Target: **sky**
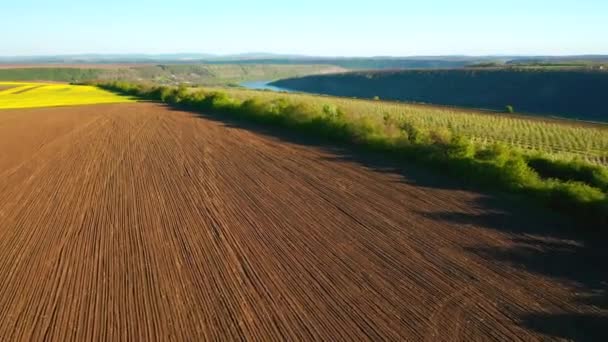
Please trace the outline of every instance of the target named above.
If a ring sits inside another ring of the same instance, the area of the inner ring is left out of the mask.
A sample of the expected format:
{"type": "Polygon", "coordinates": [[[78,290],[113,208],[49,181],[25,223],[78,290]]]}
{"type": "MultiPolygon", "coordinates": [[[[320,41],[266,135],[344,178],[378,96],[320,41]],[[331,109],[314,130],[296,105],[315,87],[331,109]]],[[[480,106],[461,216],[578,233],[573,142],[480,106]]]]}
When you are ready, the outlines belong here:
{"type": "Polygon", "coordinates": [[[213,0],[145,0],[28,0],[10,1],[0,3],[0,56],[21,56],[96,53],[202,53],[225,54],[260,52],[333,56],[492,55],[539,55],[608,54],[608,0],[466,0],[462,1],[436,0],[417,1],[397,0],[358,1],[354,0],[213,0]]]}

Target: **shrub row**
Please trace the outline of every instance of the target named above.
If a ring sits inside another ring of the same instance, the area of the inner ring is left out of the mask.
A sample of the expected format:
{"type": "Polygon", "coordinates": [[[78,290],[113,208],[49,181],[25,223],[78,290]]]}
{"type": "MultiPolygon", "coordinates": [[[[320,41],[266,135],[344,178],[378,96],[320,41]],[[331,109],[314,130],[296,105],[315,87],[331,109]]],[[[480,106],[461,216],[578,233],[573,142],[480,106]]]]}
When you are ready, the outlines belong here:
{"type": "Polygon", "coordinates": [[[196,110],[229,115],[257,122],[301,131],[335,141],[347,143],[389,154],[394,158],[402,158],[431,166],[471,184],[503,191],[518,193],[580,219],[581,224],[604,230],[608,227],[608,172],[605,168],[578,161],[557,161],[541,155],[531,157],[505,145],[476,146],[466,137],[455,134],[448,128],[429,130],[422,129],[409,122],[386,114],[381,118],[360,113],[347,113],[334,106],[291,101],[284,98],[278,99],[249,98],[243,101],[234,99],[222,92],[182,87],[162,87],[118,82],[97,84],[104,89],[145,99],[159,101],[196,110]]]}

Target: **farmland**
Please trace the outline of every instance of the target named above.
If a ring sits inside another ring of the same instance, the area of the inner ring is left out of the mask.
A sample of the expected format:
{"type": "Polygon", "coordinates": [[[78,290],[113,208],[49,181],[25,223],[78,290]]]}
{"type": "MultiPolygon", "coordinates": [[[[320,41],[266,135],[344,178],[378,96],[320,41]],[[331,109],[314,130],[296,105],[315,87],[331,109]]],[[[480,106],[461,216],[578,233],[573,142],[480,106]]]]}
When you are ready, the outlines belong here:
{"type": "Polygon", "coordinates": [[[87,86],[78,86],[62,84],[34,83],[18,83],[0,82],[0,87],[6,86],[6,89],[0,91],[0,109],[45,107],[54,106],[65,106],[89,104],[114,103],[127,102],[131,101],[130,99],[103,91],[95,87],[87,86]]]}
{"type": "Polygon", "coordinates": [[[508,105],[517,112],[546,116],[555,116],[590,121],[608,122],[608,111],[605,106],[604,91],[608,86],[608,73],[597,68],[575,67],[569,70],[564,66],[519,66],[499,68],[473,68],[461,69],[369,71],[351,72],[327,75],[314,75],[277,81],[272,85],[295,90],[323,94],[374,99],[375,95],[382,99],[407,101],[504,111],[508,105]]]}
{"type": "Polygon", "coordinates": [[[276,80],[282,78],[341,71],[346,70],[340,67],[325,65],[294,65],[252,64],[243,65],[231,64],[161,64],[157,65],[141,64],[97,64],[51,65],[0,65],[0,81],[35,81],[80,82],[98,80],[113,81],[117,80],[130,81],[143,81],[154,82],[158,84],[173,85],[184,83],[203,85],[223,85],[247,81],[266,80],[276,80]]]}
{"type": "MultiPolygon", "coordinates": [[[[552,212],[458,186],[458,181],[432,175],[411,165],[401,169],[388,168],[373,158],[240,121],[208,111],[193,113],[154,103],[134,103],[124,97],[120,103],[62,107],[8,109],[0,110],[0,157],[0,333],[6,340],[363,340],[417,340],[442,336],[449,340],[538,340],[552,338],[606,338],[605,328],[595,320],[608,314],[601,291],[606,250],[587,241],[576,222],[552,212]],[[546,263],[557,265],[551,269],[538,266],[546,263]]],[[[244,96],[248,93],[231,90],[231,96],[244,96]]]]}
{"type": "Polygon", "coordinates": [[[516,146],[510,146],[504,143],[483,144],[455,131],[450,125],[430,129],[401,116],[395,116],[385,113],[381,116],[365,112],[346,112],[344,108],[323,102],[323,97],[317,97],[316,101],[298,102],[289,95],[279,98],[251,97],[247,98],[232,97],[226,92],[192,89],[182,86],[175,88],[118,82],[107,84],[100,84],[100,88],[197,110],[204,110],[271,125],[294,131],[302,131],[311,136],[320,137],[366,149],[372,149],[389,159],[393,158],[421,163],[444,171],[468,183],[525,195],[530,200],[562,210],[571,215],[583,219],[597,230],[604,231],[608,226],[608,169],[581,160],[565,159],[541,152],[529,153],[516,146]]]}
{"type": "Polygon", "coordinates": [[[3,37],[0,46],[0,342],[275,342],[534,342],[608,342],[608,77],[607,0],[569,1],[274,1],[142,1],[23,0],[0,4],[3,37]]]}
{"type": "Polygon", "coordinates": [[[593,124],[537,117],[522,116],[445,107],[392,102],[309,95],[305,94],[287,94],[236,89],[216,89],[210,90],[225,92],[231,97],[241,101],[253,98],[269,101],[281,99],[305,103],[320,111],[327,105],[342,109],[346,113],[355,116],[365,115],[375,121],[382,122],[386,119],[410,123],[422,129],[428,130],[447,129],[470,138],[477,144],[484,146],[501,143],[518,148],[527,153],[548,153],[554,158],[567,159],[578,158],[598,164],[608,165],[608,124],[593,124]]]}

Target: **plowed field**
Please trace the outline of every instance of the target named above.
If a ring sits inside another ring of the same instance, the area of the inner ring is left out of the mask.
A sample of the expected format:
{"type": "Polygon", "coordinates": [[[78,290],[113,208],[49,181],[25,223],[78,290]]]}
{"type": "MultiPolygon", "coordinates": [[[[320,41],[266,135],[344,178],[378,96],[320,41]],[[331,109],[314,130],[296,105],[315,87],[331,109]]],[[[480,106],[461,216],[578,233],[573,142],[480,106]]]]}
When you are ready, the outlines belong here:
{"type": "Polygon", "coordinates": [[[576,231],[547,212],[538,213],[473,192],[454,189],[431,177],[382,167],[371,160],[324,147],[292,141],[274,134],[169,109],[151,102],[0,111],[0,341],[26,340],[87,341],[102,340],[159,341],[178,340],[448,340],[537,340],[555,338],[604,339],[607,316],[605,250],[576,239],[566,232],[576,231]]]}

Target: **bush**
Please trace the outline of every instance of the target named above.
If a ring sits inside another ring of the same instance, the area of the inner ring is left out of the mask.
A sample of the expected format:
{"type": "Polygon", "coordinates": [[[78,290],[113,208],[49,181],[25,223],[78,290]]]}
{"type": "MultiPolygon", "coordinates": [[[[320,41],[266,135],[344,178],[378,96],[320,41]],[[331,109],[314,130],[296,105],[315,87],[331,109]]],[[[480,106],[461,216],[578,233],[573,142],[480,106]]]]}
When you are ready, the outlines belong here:
{"type": "Polygon", "coordinates": [[[430,137],[428,132],[424,130],[420,129],[416,127],[412,124],[408,122],[403,122],[400,127],[402,131],[404,136],[406,136],[409,142],[413,144],[425,144],[430,142],[430,137]]]}
{"type": "Polygon", "coordinates": [[[441,146],[445,146],[449,145],[452,141],[452,133],[449,129],[445,128],[439,128],[429,132],[429,134],[430,142],[441,146]]]}
{"type": "Polygon", "coordinates": [[[562,211],[572,213],[578,216],[587,224],[598,224],[605,229],[608,224],[608,199],[606,194],[595,188],[579,182],[568,182],[550,181],[545,189],[546,193],[545,196],[551,206],[562,211]]]}
{"type": "Polygon", "coordinates": [[[530,189],[536,188],[539,184],[539,177],[526,163],[523,157],[515,155],[512,155],[507,159],[502,167],[501,180],[507,187],[513,190],[530,189]]]}
{"type": "Polygon", "coordinates": [[[295,127],[309,124],[312,120],[314,118],[318,115],[313,107],[306,103],[302,102],[297,102],[299,103],[290,104],[284,107],[281,107],[279,113],[282,118],[284,124],[288,126],[295,127]]]}
{"type": "Polygon", "coordinates": [[[240,112],[245,115],[256,115],[258,116],[263,114],[266,108],[266,104],[262,102],[259,98],[252,98],[243,102],[240,107],[240,112]]]}
{"type": "Polygon", "coordinates": [[[340,121],[344,118],[344,114],[340,109],[335,106],[328,105],[324,105],[322,110],[325,117],[327,119],[331,121],[340,121]]]}
{"type": "Polygon", "coordinates": [[[360,144],[373,143],[382,132],[382,128],[381,123],[369,116],[359,116],[348,123],[353,138],[353,142],[360,144]]]}
{"type": "Polygon", "coordinates": [[[515,112],[513,106],[509,105],[505,106],[505,112],[508,113],[513,114],[515,112]]]}
{"type": "Polygon", "coordinates": [[[608,170],[603,167],[591,164],[578,160],[565,161],[559,160],[554,160],[540,156],[528,157],[528,163],[541,177],[548,178],[553,178],[565,181],[575,181],[582,182],[608,192],[608,170]]]}
{"type": "Polygon", "coordinates": [[[473,158],[475,154],[475,149],[473,144],[469,140],[462,136],[457,135],[452,137],[450,142],[447,146],[446,153],[449,158],[473,158]]]}
{"type": "Polygon", "coordinates": [[[475,157],[476,158],[483,161],[487,161],[495,164],[501,166],[505,164],[507,160],[512,156],[512,152],[507,145],[501,144],[495,144],[484,148],[477,151],[475,157]]]}

